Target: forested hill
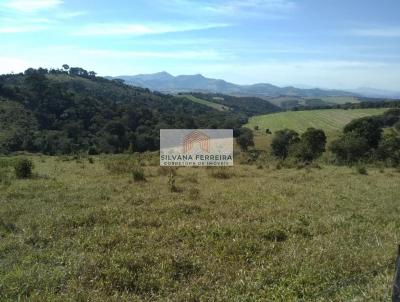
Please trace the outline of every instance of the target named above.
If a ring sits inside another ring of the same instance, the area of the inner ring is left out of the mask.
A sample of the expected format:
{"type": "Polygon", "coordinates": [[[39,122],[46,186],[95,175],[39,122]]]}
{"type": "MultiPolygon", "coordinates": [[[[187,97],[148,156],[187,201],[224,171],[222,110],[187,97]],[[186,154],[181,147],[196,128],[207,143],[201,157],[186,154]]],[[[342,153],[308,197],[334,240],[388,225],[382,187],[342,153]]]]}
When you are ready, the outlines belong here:
{"type": "Polygon", "coordinates": [[[156,150],[159,146],[159,128],[238,128],[247,121],[248,115],[238,112],[224,112],[174,96],[151,92],[147,89],[133,87],[124,84],[119,80],[109,80],[96,76],[94,72],[88,72],[80,68],[66,68],[62,70],[30,69],[24,73],[0,76],[0,153],[19,151],[41,152],[47,154],[58,154],[78,152],[98,152],[113,153],[124,152],[128,150],[135,151],[156,150]]]}

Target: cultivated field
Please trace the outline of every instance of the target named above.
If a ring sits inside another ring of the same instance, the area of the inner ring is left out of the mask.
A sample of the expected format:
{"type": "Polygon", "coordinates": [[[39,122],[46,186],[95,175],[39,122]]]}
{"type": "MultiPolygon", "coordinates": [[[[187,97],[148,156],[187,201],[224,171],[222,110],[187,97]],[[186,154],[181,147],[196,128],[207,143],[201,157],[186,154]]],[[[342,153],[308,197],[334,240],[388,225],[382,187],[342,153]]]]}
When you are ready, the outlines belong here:
{"type": "Polygon", "coordinates": [[[322,129],[327,132],[334,132],[339,131],[348,123],[352,120],[362,117],[381,114],[388,109],[354,109],[350,110],[336,109],[327,109],[325,110],[291,111],[251,117],[246,127],[253,129],[257,126],[264,133],[266,129],[270,129],[273,132],[286,128],[292,129],[301,132],[305,131],[307,128],[312,127],[322,129]]]}
{"type": "Polygon", "coordinates": [[[253,165],[240,165],[227,169],[179,168],[175,177],[168,177],[170,172],[157,166],[157,155],[141,155],[146,181],[134,182],[131,172],[137,169],[138,156],[98,156],[91,158],[53,157],[33,157],[36,175],[33,179],[19,180],[12,178],[12,169],[6,167],[11,159],[3,160],[0,189],[0,301],[389,301],[396,247],[399,241],[400,189],[400,173],[392,169],[368,168],[368,175],[357,174],[354,168],[322,165],[318,168],[288,169],[267,158],[253,165]],[[175,193],[170,190],[172,181],[176,184],[175,193]]]}

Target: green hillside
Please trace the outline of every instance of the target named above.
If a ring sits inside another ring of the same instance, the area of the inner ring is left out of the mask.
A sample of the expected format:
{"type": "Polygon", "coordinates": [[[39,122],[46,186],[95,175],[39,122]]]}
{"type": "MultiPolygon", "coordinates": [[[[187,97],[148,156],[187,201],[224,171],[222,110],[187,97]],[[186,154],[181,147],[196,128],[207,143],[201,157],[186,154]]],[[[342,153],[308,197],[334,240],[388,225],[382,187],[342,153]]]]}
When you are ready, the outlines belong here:
{"type": "Polygon", "coordinates": [[[192,95],[182,95],[182,98],[184,98],[196,103],[208,106],[209,107],[213,108],[220,111],[229,111],[230,109],[229,107],[219,104],[215,103],[199,98],[192,95]]]}
{"type": "Polygon", "coordinates": [[[360,101],[357,97],[347,96],[337,96],[315,97],[309,97],[287,96],[279,96],[281,97],[267,98],[268,101],[275,105],[285,109],[289,109],[295,107],[303,106],[310,107],[326,106],[335,105],[340,105],[348,103],[360,103],[360,101]]]}
{"type": "Polygon", "coordinates": [[[354,109],[350,110],[336,109],[312,110],[306,111],[290,111],[252,117],[246,127],[253,129],[257,126],[263,131],[268,128],[273,132],[282,129],[287,128],[302,132],[311,127],[322,129],[328,132],[337,131],[342,129],[342,127],[352,120],[355,119],[367,116],[382,114],[386,109],[381,108],[377,109],[373,108],[374,109],[354,109]]]}
{"type": "MultiPolygon", "coordinates": [[[[38,152],[51,155],[82,152],[101,153],[121,153],[129,150],[139,152],[159,149],[159,129],[172,128],[239,128],[246,120],[247,116],[229,111],[222,112],[214,109],[222,107],[218,105],[206,107],[185,98],[180,98],[126,85],[117,80],[108,80],[80,68],[72,68],[68,71],[60,70],[29,69],[23,74],[0,75],[0,154],[21,151],[38,152]]],[[[264,114],[271,111],[257,111],[257,114],[264,114]]]]}

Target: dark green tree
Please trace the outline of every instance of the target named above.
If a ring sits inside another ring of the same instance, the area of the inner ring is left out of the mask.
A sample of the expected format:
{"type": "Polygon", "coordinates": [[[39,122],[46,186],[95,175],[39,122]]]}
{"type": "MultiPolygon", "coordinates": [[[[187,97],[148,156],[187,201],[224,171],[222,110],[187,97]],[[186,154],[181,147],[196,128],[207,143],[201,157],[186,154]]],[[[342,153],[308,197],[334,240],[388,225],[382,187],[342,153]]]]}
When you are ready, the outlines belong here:
{"type": "Polygon", "coordinates": [[[242,151],[247,151],[250,146],[254,146],[254,138],[253,133],[250,129],[246,128],[242,128],[240,131],[239,135],[236,140],[240,147],[242,151]]]}
{"type": "Polygon", "coordinates": [[[272,146],[272,153],[276,156],[280,158],[284,159],[288,156],[290,147],[296,143],[300,142],[299,134],[293,130],[287,129],[283,129],[285,130],[280,130],[276,132],[272,141],[271,148],[272,146]]]}

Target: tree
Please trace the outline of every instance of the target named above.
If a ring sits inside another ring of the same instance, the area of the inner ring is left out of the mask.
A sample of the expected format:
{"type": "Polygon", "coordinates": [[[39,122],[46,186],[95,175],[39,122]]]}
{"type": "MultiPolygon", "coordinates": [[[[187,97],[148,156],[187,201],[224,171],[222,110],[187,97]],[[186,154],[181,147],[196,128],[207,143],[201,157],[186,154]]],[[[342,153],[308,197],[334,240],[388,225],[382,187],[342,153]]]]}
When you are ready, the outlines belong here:
{"type": "Polygon", "coordinates": [[[392,132],[390,133],[385,134],[380,142],[377,152],[378,156],[378,159],[383,160],[390,164],[392,166],[396,166],[400,165],[400,138],[396,133],[392,132]]]}
{"type": "Polygon", "coordinates": [[[280,130],[276,132],[271,145],[273,154],[278,157],[284,159],[288,156],[289,152],[289,148],[294,144],[299,142],[299,137],[298,133],[293,130],[287,129],[283,129],[285,130],[280,130]]]}
{"type": "Polygon", "coordinates": [[[312,128],[308,128],[301,136],[301,141],[305,143],[305,144],[309,146],[312,153],[313,159],[317,158],[322,155],[323,152],[325,152],[325,149],[327,138],[323,130],[319,129],[312,128]]]}
{"type": "Polygon", "coordinates": [[[336,157],[338,161],[346,163],[352,163],[358,161],[364,157],[365,157],[368,152],[369,148],[369,144],[366,138],[361,136],[356,132],[347,132],[342,135],[342,137],[332,142],[329,148],[336,157]]]}
{"type": "Polygon", "coordinates": [[[241,128],[239,134],[237,138],[237,142],[239,145],[242,151],[247,151],[249,146],[254,146],[254,138],[253,133],[250,129],[246,128],[241,128]]]}
{"type": "Polygon", "coordinates": [[[359,137],[364,138],[367,142],[367,149],[377,148],[382,134],[382,125],[379,119],[375,117],[366,117],[351,121],[350,123],[345,126],[343,132],[346,133],[352,132],[356,133],[359,137]]]}
{"type": "Polygon", "coordinates": [[[295,157],[300,160],[305,161],[310,161],[314,160],[322,155],[325,150],[326,140],[326,136],[323,130],[313,128],[309,128],[301,135],[300,142],[293,144],[289,151],[295,157]]]}

